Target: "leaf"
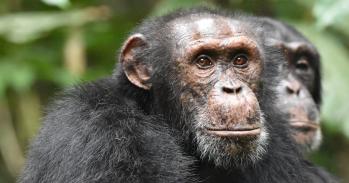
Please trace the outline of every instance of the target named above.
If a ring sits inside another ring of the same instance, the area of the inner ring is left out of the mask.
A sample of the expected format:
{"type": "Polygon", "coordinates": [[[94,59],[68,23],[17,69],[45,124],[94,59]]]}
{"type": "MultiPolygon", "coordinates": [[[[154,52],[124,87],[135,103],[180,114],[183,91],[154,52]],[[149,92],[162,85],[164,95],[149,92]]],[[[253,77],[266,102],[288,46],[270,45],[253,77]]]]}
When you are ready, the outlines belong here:
{"type": "Polygon", "coordinates": [[[70,1],[68,0],[40,0],[46,4],[59,7],[60,8],[64,9],[68,7],[70,5],[70,1]]]}
{"type": "Polygon", "coordinates": [[[87,8],[82,10],[78,10],[66,12],[31,12],[11,14],[0,17],[0,35],[4,36],[8,41],[16,43],[23,43],[31,41],[43,36],[45,32],[48,32],[61,27],[68,26],[80,26],[90,22],[92,22],[107,18],[109,15],[109,9],[103,6],[99,7],[87,8]]]}
{"type": "Polygon", "coordinates": [[[348,22],[349,14],[349,1],[347,0],[319,0],[315,5],[313,11],[314,16],[317,18],[317,24],[320,28],[324,28],[328,26],[334,26],[338,25],[342,26],[344,25],[349,26],[349,20],[348,22]]]}

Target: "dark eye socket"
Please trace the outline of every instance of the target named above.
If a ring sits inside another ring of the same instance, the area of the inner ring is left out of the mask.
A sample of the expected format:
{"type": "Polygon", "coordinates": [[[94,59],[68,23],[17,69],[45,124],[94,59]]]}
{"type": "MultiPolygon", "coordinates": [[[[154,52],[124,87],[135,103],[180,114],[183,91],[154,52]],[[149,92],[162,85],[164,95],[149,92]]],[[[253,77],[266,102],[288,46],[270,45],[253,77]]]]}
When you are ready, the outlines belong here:
{"type": "Polygon", "coordinates": [[[303,57],[299,59],[296,64],[296,69],[298,69],[304,71],[308,70],[310,66],[309,67],[309,63],[307,59],[303,57]]]}
{"type": "Polygon", "coordinates": [[[236,66],[242,68],[246,67],[248,64],[248,56],[245,54],[241,54],[243,53],[239,54],[238,54],[234,57],[233,62],[234,66],[236,66]]]}
{"type": "Polygon", "coordinates": [[[202,69],[206,69],[210,68],[214,66],[214,62],[213,62],[212,58],[206,55],[200,55],[195,61],[196,64],[198,68],[202,69]]]}

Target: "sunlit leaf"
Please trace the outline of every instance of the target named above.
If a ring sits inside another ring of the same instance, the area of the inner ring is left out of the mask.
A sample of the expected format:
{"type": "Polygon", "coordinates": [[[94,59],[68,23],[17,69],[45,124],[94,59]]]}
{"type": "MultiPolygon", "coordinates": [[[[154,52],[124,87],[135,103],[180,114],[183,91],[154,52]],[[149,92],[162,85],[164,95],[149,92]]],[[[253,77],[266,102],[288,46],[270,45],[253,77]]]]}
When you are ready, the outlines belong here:
{"type": "Polygon", "coordinates": [[[317,25],[322,28],[325,27],[338,24],[339,25],[344,24],[348,25],[349,23],[348,18],[349,20],[349,1],[347,0],[318,0],[313,10],[313,13],[317,19],[317,25]]]}
{"type": "Polygon", "coordinates": [[[22,43],[26,42],[31,41],[45,35],[44,33],[48,32],[61,27],[68,26],[80,26],[85,24],[91,22],[103,19],[109,16],[109,9],[103,6],[104,7],[87,8],[82,10],[78,10],[66,12],[32,12],[12,14],[0,17],[0,35],[4,36],[7,40],[13,42],[18,43],[22,43]]]}
{"type": "Polygon", "coordinates": [[[63,9],[63,8],[67,8],[70,4],[70,1],[68,0],[40,0],[43,2],[49,5],[51,5],[59,7],[63,9]]]}

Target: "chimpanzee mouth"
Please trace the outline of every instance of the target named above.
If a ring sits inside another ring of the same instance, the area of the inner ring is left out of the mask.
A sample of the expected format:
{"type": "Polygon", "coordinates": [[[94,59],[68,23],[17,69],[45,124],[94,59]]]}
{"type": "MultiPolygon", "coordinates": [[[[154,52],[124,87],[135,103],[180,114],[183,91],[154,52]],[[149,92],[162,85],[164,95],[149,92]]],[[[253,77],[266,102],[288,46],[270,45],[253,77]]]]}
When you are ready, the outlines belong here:
{"type": "Polygon", "coordinates": [[[319,124],[314,123],[316,122],[308,121],[291,121],[290,124],[292,128],[298,131],[306,132],[310,132],[318,130],[320,128],[319,124]]]}
{"type": "Polygon", "coordinates": [[[208,134],[209,134],[221,137],[230,137],[247,138],[252,138],[257,136],[260,135],[261,131],[261,128],[259,127],[255,128],[248,128],[230,129],[222,129],[210,128],[206,128],[208,134]]]}

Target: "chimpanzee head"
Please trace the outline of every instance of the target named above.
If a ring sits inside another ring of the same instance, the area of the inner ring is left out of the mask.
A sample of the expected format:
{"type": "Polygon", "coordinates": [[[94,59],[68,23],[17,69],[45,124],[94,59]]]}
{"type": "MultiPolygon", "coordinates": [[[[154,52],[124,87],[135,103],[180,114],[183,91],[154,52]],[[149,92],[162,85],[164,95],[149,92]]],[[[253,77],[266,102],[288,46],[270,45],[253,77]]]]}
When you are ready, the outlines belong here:
{"type": "Polygon", "coordinates": [[[286,60],[281,60],[284,62],[282,70],[282,80],[277,88],[279,95],[279,99],[277,103],[280,109],[288,116],[293,136],[297,143],[302,146],[303,150],[307,151],[317,149],[321,142],[320,116],[321,92],[320,59],[320,57],[314,45],[312,44],[297,31],[290,26],[272,19],[265,18],[267,19],[263,19],[265,32],[267,34],[268,42],[277,47],[281,48],[286,56],[286,60]]]}
{"type": "Polygon", "coordinates": [[[275,60],[282,59],[278,53],[265,46],[262,38],[256,36],[255,31],[260,28],[254,23],[250,23],[239,16],[234,16],[203,9],[181,11],[146,22],[139,27],[125,42],[120,54],[121,71],[127,80],[144,93],[147,99],[138,96],[138,100],[146,113],[162,115],[171,126],[183,132],[183,139],[193,147],[202,159],[207,159],[217,166],[226,167],[233,165],[239,166],[257,161],[263,154],[268,143],[268,131],[264,114],[268,115],[268,107],[273,103],[272,90],[274,79],[278,74],[275,60]]]}

